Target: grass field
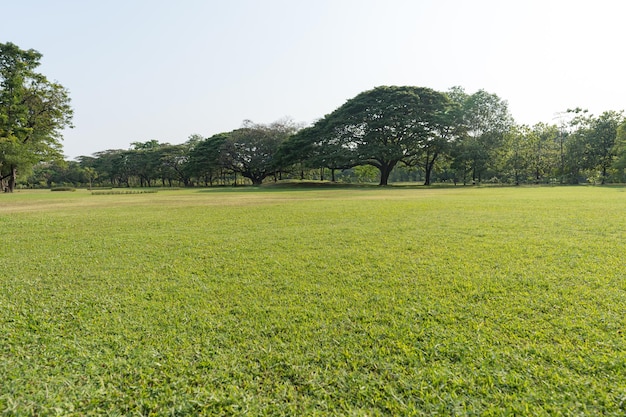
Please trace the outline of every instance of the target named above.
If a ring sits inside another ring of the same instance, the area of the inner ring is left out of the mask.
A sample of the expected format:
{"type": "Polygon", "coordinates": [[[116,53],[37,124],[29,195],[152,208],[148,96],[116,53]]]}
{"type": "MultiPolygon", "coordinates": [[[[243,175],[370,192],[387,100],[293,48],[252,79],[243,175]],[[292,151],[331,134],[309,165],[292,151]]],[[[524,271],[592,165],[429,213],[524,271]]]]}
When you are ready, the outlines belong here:
{"type": "Polygon", "coordinates": [[[615,187],[493,188],[391,188],[301,189],[261,188],[163,191],[154,194],[92,195],[85,190],[72,193],[22,192],[0,196],[0,413],[6,415],[345,415],[350,416],[405,415],[615,415],[626,415],[626,189],[615,187]]]}

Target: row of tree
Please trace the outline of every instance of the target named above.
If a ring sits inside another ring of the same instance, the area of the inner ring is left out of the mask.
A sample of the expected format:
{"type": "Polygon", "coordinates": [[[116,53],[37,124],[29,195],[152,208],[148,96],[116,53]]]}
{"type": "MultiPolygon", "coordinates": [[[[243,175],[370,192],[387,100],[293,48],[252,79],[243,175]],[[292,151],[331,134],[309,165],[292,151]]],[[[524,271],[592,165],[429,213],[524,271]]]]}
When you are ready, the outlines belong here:
{"type": "Polygon", "coordinates": [[[419,180],[428,185],[435,181],[467,183],[494,182],[515,184],[535,183],[626,182],[626,124],[622,112],[608,111],[596,117],[580,109],[568,110],[561,125],[540,123],[532,127],[515,124],[504,100],[482,90],[469,95],[459,86],[444,93],[418,87],[379,87],[359,94],[312,125],[304,128],[287,119],[265,125],[246,121],[241,128],[206,138],[193,134],[186,143],[175,145],[154,141],[133,143],[129,150],[109,150],[82,157],[69,168],[56,167],[57,176],[50,175],[51,165],[41,165],[38,176],[30,178],[30,184],[43,183],[41,175],[47,175],[45,183],[49,185],[63,183],[83,184],[87,181],[102,186],[152,186],[233,184],[244,179],[253,184],[289,178],[356,182],[377,180],[380,185],[387,185],[390,180],[405,181],[419,180]],[[74,171],[72,180],[66,175],[74,171]]]}
{"type": "Polygon", "coordinates": [[[470,95],[458,86],[444,93],[421,87],[382,86],[361,93],[310,126],[303,127],[288,119],[262,125],[245,120],[241,128],[206,138],[194,134],[186,142],[176,145],[157,141],[133,142],[129,149],[107,150],[66,162],[60,156],[59,131],[70,124],[72,114],[67,93],[62,87],[35,72],[41,55],[34,51],[23,51],[12,44],[0,44],[0,180],[7,189],[13,190],[19,171],[25,186],[81,185],[98,186],[182,186],[248,183],[259,185],[269,178],[325,179],[333,181],[378,181],[381,186],[393,181],[419,180],[428,185],[435,181],[478,183],[485,181],[507,183],[575,183],[586,181],[601,183],[626,181],[626,123],[622,112],[608,111],[596,117],[580,109],[568,110],[560,124],[517,125],[508,111],[507,103],[496,95],[481,90],[470,95]]]}

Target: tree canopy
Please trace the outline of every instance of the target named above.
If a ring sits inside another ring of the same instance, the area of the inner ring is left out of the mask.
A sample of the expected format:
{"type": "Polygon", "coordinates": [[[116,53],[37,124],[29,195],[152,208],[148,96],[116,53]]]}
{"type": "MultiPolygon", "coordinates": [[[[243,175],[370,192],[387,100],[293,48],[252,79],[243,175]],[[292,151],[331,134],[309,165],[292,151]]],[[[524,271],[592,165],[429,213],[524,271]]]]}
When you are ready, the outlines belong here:
{"type": "Polygon", "coordinates": [[[399,162],[409,163],[424,151],[428,144],[448,131],[450,120],[447,116],[451,104],[445,95],[427,88],[411,87],[382,86],[359,94],[333,112],[317,122],[307,134],[310,149],[324,150],[313,153],[318,160],[327,162],[332,161],[334,167],[361,165],[365,164],[373,166],[380,171],[380,185],[387,185],[390,173],[399,162]]]}
{"type": "Polygon", "coordinates": [[[11,43],[0,44],[0,182],[7,191],[14,191],[18,170],[28,171],[37,162],[62,159],[60,133],[63,128],[70,126],[73,114],[70,104],[69,94],[63,86],[55,82],[51,82],[43,75],[35,71],[40,64],[41,54],[34,50],[23,50],[11,43]]]}
{"type": "Polygon", "coordinates": [[[242,128],[230,132],[221,149],[225,167],[251,180],[254,185],[260,185],[265,178],[282,170],[280,154],[280,147],[298,128],[290,121],[279,121],[268,125],[256,124],[250,121],[245,121],[242,128]]]}
{"type": "Polygon", "coordinates": [[[460,87],[454,87],[449,91],[448,95],[460,108],[457,121],[458,127],[464,132],[462,138],[456,144],[453,155],[454,165],[457,174],[465,182],[469,175],[473,182],[481,182],[486,172],[495,167],[499,156],[498,152],[502,149],[505,136],[514,125],[514,121],[508,110],[508,103],[494,94],[481,90],[469,95],[460,87]]]}

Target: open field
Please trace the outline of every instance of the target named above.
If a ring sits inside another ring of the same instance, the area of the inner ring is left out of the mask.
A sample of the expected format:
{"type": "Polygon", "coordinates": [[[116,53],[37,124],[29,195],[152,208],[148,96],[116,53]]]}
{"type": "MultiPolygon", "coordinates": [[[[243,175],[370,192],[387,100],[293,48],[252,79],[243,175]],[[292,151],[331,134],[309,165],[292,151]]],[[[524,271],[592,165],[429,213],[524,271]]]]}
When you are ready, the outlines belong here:
{"type": "Polygon", "coordinates": [[[626,415],[626,189],[617,187],[507,188],[415,188],[177,190],[135,195],[92,195],[83,190],[72,193],[24,192],[0,196],[0,413],[7,415],[612,415],[626,415]]]}

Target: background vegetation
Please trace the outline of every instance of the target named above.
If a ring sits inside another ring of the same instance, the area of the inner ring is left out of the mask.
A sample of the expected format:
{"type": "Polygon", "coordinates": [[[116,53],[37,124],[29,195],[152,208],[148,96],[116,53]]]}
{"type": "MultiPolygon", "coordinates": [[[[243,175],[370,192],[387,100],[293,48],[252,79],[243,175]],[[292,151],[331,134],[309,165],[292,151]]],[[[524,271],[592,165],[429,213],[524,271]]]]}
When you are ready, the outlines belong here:
{"type": "Polygon", "coordinates": [[[219,185],[245,183],[259,185],[268,180],[291,179],[329,179],[333,182],[377,182],[382,185],[407,179],[423,181],[424,185],[444,181],[463,184],[484,182],[517,184],[625,182],[626,178],[626,126],[623,112],[607,111],[596,117],[579,108],[562,113],[558,124],[516,125],[506,103],[497,95],[481,90],[469,95],[460,86],[441,93],[425,87],[401,86],[381,86],[359,94],[306,128],[287,119],[267,124],[244,121],[241,128],[207,137],[193,135],[185,143],[174,145],[155,140],[133,142],[128,150],[112,149],[66,161],[61,156],[61,132],[70,126],[73,114],[67,89],[36,72],[42,54],[33,50],[22,50],[12,43],[0,44],[0,189],[10,192],[18,186],[28,188],[78,186],[130,187],[219,185]]]}
{"type": "Polygon", "coordinates": [[[183,144],[173,145],[155,140],[133,143],[128,150],[108,150],[74,160],[38,164],[31,175],[21,177],[24,187],[49,187],[55,185],[132,187],[169,186],[205,186],[243,184],[258,184],[286,179],[327,180],[346,183],[379,183],[406,182],[472,184],[486,183],[509,184],[534,184],[621,183],[626,180],[626,126],[622,112],[608,111],[598,116],[590,115],[580,108],[563,113],[560,124],[516,125],[508,112],[506,103],[495,95],[480,91],[470,95],[457,87],[444,94],[411,87],[380,87],[349,100],[346,105],[305,129],[289,120],[281,120],[268,125],[245,122],[243,128],[205,138],[194,134],[183,144]],[[424,103],[424,90],[441,100],[437,112],[424,103]],[[403,95],[410,95],[413,104],[406,104],[403,95]],[[377,100],[383,104],[372,105],[377,100]]]}
{"type": "Polygon", "coordinates": [[[23,191],[0,198],[0,225],[5,244],[0,263],[0,411],[8,415],[384,415],[625,415],[626,403],[625,277],[624,273],[626,193],[621,187],[468,188],[290,188],[266,186],[255,188],[158,191],[146,194],[94,196],[84,190],[68,193],[23,191]]]}

